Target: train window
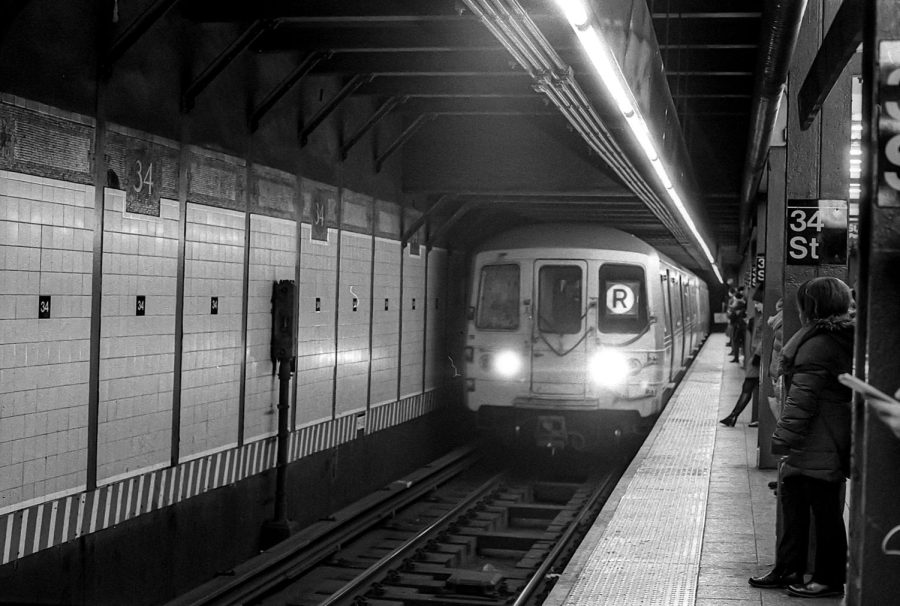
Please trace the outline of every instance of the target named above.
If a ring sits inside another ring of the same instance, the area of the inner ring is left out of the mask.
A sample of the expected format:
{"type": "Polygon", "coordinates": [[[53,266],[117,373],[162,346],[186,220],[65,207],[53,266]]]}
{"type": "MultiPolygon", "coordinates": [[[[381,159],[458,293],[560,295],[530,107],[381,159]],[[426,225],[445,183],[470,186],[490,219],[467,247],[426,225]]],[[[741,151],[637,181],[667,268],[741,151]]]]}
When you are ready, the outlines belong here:
{"type": "Polygon", "coordinates": [[[518,328],[519,322],[520,274],[519,266],[514,263],[504,265],[489,265],[482,267],[479,286],[476,326],[481,329],[509,330],[518,328]]]}
{"type": "Polygon", "coordinates": [[[630,333],[642,331],[647,325],[646,291],[644,269],[639,266],[615,264],[604,264],[599,271],[599,297],[598,314],[601,333],[630,333]]]}
{"type": "Polygon", "coordinates": [[[582,328],[583,307],[582,302],[582,271],[580,267],[569,265],[544,265],[539,272],[539,290],[538,297],[539,331],[558,334],[572,334],[579,333],[582,328]]]}

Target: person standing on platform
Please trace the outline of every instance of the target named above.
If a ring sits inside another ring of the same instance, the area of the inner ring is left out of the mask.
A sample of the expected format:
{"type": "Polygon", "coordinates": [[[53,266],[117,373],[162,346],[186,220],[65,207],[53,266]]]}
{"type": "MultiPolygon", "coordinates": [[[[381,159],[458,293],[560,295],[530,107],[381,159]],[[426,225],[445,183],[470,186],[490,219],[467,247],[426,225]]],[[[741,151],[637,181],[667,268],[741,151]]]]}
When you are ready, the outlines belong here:
{"type": "Polygon", "coordinates": [[[781,498],[784,525],[778,541],[775,568],[764,576],[750,578],[750,584],[758,588],[785,587],[789,595],[812,598],[842,595],[846,574],[847,552],[846,534],[842,514],[842,496],[845,480],[849,475],[851,436],[851,391],[837,380],[839,374],[852,371],[854,326],[849,314],[851,296],[849,287],[839,279],[831,277],[817,277],[806,282],[798,288],[797,299],[802,327],[784,346],[782,354],[786,400],[772,439],[772,454],[783,455],[781,498]],[[805,583],[811,511],[815,519],[816,554],[811,579],[805,583]]]}
{"type": "Polygon", "coordinates": [[[745,318],[746,316],[746,303],[744,296],[743,287],[738,287],[733,300],[729,306],[728,317],[732,327],[731,342],[731,348],[732,362],[740,363],[739,357],[744,345],[746,326],[745,318]]]}
{"type": "MultiPolygon", "coordinates": [[[[754,394],[758,391],[762,345],[762,333],[761,322],[757,319],[753,322],[755,327],[751,331],[751,358],[746,370],[741,392],[730,414],[719,422],[727,427],[733,427],[742,411],[752,399],[754,394]]],[[[755,318],[761,317],[762,304],[757,302],[755,306],[755,318]]],[[[751,421],[751,426],[755,426],[756,421],[751,421]]]]}
{"type": "Polygon", "coordinates": [[[767,323],[773,333],[772,349],[768,369],[768,376],[771,382],[774,396],[768,397],[770,409],[776,421],[781,416],[782,385],[782,369],[781,365],[783,342],[783,298],[779,298],[775,306],[776,312],[768,318],[767,323]]]}

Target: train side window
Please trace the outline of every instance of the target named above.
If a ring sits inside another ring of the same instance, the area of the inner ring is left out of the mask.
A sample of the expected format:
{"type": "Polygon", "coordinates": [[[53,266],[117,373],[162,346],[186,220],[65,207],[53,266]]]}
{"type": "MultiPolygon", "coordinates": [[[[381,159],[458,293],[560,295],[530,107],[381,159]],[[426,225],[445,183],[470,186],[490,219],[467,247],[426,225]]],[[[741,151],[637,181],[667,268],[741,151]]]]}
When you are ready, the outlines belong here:
{"type": "Polygon", "coordinates": [[[538,302],[539,330],[546,333],[565,334],[576,334],[582,331],[583,304],[582,299],[582,271],[580,267],[572,265],[544,265],[539,272],[539,298],[538,302]]]}
{"type": "Polygon", "coordinates": [[[480,276],[476,322],[476,327],[482,329],[505,330],[516,330],[519,325],[520,269],[517,264],[507,264],[503,265],[489,265],[482,267],[480,276]]]}
{"type": "Polygon", "coordinates": [[[645,277],[645,271],[641,266],[618,264],[604,264],[599,271],[599,328],[602,333],[634,333],[642,331],[647,325],[648,317],[645,277]]]}

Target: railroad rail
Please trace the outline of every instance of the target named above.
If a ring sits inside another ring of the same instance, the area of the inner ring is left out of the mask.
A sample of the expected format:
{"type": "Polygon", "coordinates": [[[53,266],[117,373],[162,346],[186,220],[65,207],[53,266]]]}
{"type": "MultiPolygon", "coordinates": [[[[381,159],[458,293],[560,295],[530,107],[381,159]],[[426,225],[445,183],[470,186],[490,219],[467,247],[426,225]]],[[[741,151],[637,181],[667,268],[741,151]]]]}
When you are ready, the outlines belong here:
{"type": "Polygon", "coordinates": [[[614,487],[624,465],[576,480],[556,481],[514,476],[506,470],[474,465],[480,456],[472,449],[458,450],[283,542],[254,560],[235,568],[233,576],[220,577],[170,602],[168,606],[205,606],[227,604],[319,606],[357,605],[384,606],[439,604],[478,606],[534,603],[553,583],[552,571],[566,557],[614,487]]]}

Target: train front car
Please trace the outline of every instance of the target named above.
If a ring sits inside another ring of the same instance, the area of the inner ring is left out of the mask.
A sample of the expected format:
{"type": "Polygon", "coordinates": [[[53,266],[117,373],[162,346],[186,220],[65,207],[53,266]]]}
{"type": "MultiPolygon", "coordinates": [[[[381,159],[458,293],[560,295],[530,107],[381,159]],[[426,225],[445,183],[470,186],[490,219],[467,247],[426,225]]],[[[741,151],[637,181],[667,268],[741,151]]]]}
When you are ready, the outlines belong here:
{"type": "Polygon", "coordinates": [[[660,409],[662,392],[670,377],[671,359],[666,355],[663,301],[657,278],[660,268],[658,253],[641,241],[618,230],[582,225],[550,225],[516,229],[499,236],[481,248],[474,258],[466,353],[466,387],[468,407],[477,413],[479,428],[504,441],[524,441],[546,448],[590,449],[613,441],[620,432],[646,432],[660,409]]]}

